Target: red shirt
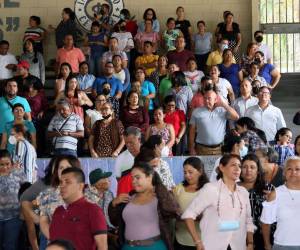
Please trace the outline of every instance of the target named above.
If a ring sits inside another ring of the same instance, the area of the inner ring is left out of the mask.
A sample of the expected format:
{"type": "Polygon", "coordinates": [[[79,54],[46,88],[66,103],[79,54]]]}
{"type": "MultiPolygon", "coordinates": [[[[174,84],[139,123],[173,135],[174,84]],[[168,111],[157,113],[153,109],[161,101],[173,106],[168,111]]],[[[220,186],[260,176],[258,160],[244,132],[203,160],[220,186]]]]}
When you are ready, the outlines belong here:
{"type": "Polygon", "coordinates": [[[191,51],[184,49],[183,51],[179,52],[175,51],[177,50],[171,51],[170,50],[167,54],[167,56],[169,64],[172,63],[176,63],[179,67],[181,71],[187,71],[187,67],[186,62],[187,64],[188,59],[193,58],[195,58],[193,53],[191,51]]]}
{"type": "Polygon", "coordinates": [[[165,122],[173,125],[175,132],[175,137],[177,137],[179,133],[180,129],[180,125],[182,122],[186,122],[186,118],[184,112],[181,110],[176,110],[172,113],[166,113],[165,116],[164,120],[165,122]]]}
{"type": "Polygon", "coordinates": [[[136,22],[137,21],[130,20],[126,22],[126,26],[124,27],[126,27],[126,31],[130,32],[134,38],[137,33],[138,27],[138,26],[136,22]]]}
{"type": "Polygon", "coordinates": [[[84,197],[68,205],[66,209],[64,206],[59,206],[55,211],[53,215],[52,221],[50,225],[50,240],[52,241],[58,239],[65,239],[71,241],[77,250],[96,250],[96,244],[94,238],[95,235],[107,233],[107,227],[105,218],[101,209],[98,205],[88,202],[84,197]]]}
{"type": "Polygon", "coordinates": [[[117,195],[121,194],[122,193],[126,193],[126,194],[130,193],[133,189],[132,183],[132,179],[131,172],[129,172],[129,173],[121,177],[119,181],[118,182],[117,195]]]}

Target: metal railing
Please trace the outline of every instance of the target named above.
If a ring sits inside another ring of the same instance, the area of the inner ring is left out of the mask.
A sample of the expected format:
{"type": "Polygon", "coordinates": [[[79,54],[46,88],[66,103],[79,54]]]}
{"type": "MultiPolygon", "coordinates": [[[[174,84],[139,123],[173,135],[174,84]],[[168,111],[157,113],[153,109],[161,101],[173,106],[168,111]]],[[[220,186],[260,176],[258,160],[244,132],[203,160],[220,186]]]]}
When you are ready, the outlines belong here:
{"type": "Polygon", "coordinates": [[[265,33],[264,40],[268,45],[273,53],[273,62],[275,66],[279,68],[281,72],[285,73],[300,72],[300,0],[260,0],[260,23],[261,28],[265,33]]]}

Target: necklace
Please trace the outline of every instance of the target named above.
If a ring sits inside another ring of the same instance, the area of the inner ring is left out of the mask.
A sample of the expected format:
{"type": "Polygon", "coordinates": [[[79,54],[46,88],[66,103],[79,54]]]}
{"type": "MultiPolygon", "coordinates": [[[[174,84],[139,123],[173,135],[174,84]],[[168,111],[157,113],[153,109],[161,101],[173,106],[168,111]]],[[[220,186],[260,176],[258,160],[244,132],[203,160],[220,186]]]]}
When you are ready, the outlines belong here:
{"type": "Polygon", "coordinates": [[[287,186],[286,188],[290,197],[293,202],[294,200],[294,198],[291,193],[289,189],[288,188],[287,186]]]}

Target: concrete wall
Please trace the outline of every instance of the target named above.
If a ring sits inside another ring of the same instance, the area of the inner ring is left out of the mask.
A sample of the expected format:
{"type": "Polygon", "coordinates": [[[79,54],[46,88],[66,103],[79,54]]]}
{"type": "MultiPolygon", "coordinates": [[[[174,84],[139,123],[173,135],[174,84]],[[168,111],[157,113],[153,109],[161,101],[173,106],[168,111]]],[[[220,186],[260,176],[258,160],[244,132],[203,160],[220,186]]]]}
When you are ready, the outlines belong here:
{"type": "MultiPolygon", "coordinates": [[[[148,7],[153,7],[156,11],[163,29],[165,26],[166,19],[171,16],[175,17],[175,11],[177,6],[185,6],[186,18],[190,20],[193,26],[193,30],[196,31],[196,22],[199,20],[205,20],[209,31],[214,32],[216,25],[222,18],[222,11],[229,9],[235,14],[235,21],[240,24],[243,39],[242,48],[245,48],[247,44],[252,38],[252,27],[253,23],[252,16],[252,12],[253,8],[251,0],[188,0],[124,0],[124,4],[138,20],[141,20],[144,10],[148,7]]],[[[22,46],[22,39],[24,31],[28,24],[28,17],[31,15],[39,15],[42,19],[42,26],[47,28],[49,24],[56,26],[60,20],[61,10],[65,7],[74,7],[74,0],[0,0],[0,28],[2,31],[2,36],[0,30],[0,36],[11,42],[11,51],[16,54],[20,54],[22,46]]],[[[55,53],[54,40],[54,34],[50,32],[45,45],[47,58],[53,58],[55,53]]]]}

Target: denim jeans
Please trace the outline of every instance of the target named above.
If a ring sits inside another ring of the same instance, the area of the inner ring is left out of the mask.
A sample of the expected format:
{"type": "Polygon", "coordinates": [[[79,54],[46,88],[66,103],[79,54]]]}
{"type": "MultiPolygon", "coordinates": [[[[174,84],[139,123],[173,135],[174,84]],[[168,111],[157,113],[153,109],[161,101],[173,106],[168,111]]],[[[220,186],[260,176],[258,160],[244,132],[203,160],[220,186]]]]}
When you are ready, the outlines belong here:
{"type": "Polygon", "coordinates": [[[18,250],[17,243],[18,245],[18,239],[22,223],[22,221],[18,218],[14,218],[12,219],[7,220],[3,221],[0,221],[0,249],[3,250],[18,250]]]}
{"type": "Polygon", "coordinates": [[[300,246],[285,246],[274,244],[272,250],[300,250],[300,246]]]}
{"type": "Polygon", "coordinates": [[[77,157],[77,152],[76,150],[61,148],[57,148],[56,150],[55,148],[54,155],[58,156],[56,155],[71,155],[77,157]]]}

